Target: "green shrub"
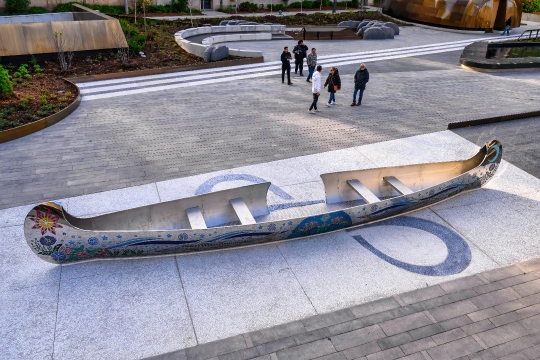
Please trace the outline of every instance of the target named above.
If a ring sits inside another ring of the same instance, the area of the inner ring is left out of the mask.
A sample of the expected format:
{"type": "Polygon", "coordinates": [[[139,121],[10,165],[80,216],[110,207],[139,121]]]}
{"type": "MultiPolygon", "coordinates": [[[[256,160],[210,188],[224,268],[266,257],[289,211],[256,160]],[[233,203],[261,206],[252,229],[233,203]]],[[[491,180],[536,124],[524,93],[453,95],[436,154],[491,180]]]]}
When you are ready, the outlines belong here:
{"type": "Polygon", "coordinates": [[[220,9],[216,10],[218,11],[229,14],[233,14],[237,12],[236,11],[234,8],[227,7],[229,8],[220,9]]]}
{"type": "Polygon", "coordinates": [[[28,10],[27,14],[38,14],[49,13],[49,12],[46,8],[40,7],[30,7],[28,10]]]}
{"type": "Polygon", "coordinates": [[[289,7],[290,8],[300,9],[301,8],[306,9],[319,8],[320,6],[320,1],[305,1],[303,2],[295,2],[290,4],[289,7]]]}
{"type": "Polygon", "coordinates": [[[130,38],[128,43],[129,47],[133,53],[138,54],[144,47],[146,43],[146,39],[147,39],[146,35],[140,34],[136,34],[138,35],[135,35],[130,38]]]}
{"type": "Polygon", "coordinates": [[[523,0],[523,9],[522,7],[523,12],[530,13],[540,12],[540,0],[523,0]]]}
{"type": "Polygon", "coordinates": [[[170,7],[173,13],[174,12],[180,12],[178,13],[187,12],[185,13],[189,12],[188,4],[188,0],[171,0],[170,7]]]}
{"type": "Polygon", "coordinates": [[[69,2],[67,3],[59,4],[54,8],[53,12],[71,12],[71,4],[79,4],[93,10],[96,10],[102,13],[116,15],[125,13],[125,9],[124,6],[98,5],[100,4],[85,4],[78,2],[69,2]]]}
{"type": "Polygon", "coordinates": [[[26,14],[29,10],[30,0],[6,0],[5,3],[5,7],[4,14],[14,15],[19,14],[26,14]]]}
{"type": "Polygon", "coordinates": [[[20,78],[21,77],[21,73],[20,72],[16,72],[13,74],[13,78],[20,78]]]}
{"type": "Polygon", "coordinates": [[[43,69],[37,64],[34,65],[34,70],[36,73],[40,73],[43,72],[43,69]]]}
{"type": "Polygon", "coordinates": [[[0,119],[0,130],[4,130],[17,127],[21,125],[23,125],[22,124],[18,122],[6,121],[0,119]]]}
{"type": "Polygon", "coordinates": [[[25,74],[24,77],[25,79],[30,80],[32,79],[32,76],[29,74],[25,74]]]}
{"type": "Polygon", "coordinates": [[[272,9],[273,11],[277,11],[281,10],[282,11],[286,11],[286,6],[282,4],[277,4],[273,5],[269,4],[267,6],[268,10],[272,9]]]}
{"type": "Polygon", "coordinates": [[[13,92],[12,82],[7,70],[5,69],[0,65],[0,97],[11,95],[13,92]]]}
{"type": "Polygon", "coordinates": [[[238,8],[239,11],[252,12],[256,12],[258,9],[258,5],[254,3],[248,2],[250,1],[241,2],[238,8]]]}
{"type": "Polygon", "coordinates": [[[28,74],[28,66],[27,64],[24,64],[20,65],[20,66],[17,71],[18,72],[23,76],[27,74],[28,74]]]}

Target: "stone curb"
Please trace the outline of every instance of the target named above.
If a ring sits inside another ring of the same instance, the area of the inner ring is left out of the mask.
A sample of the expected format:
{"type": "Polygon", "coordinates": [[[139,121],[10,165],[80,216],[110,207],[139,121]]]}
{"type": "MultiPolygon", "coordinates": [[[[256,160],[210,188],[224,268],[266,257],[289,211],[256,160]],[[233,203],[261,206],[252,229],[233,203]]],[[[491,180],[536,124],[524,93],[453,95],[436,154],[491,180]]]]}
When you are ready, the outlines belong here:
{"type": "Polygon", "coordinates": [[[448,123],[448,130],[466,127],[482,125],[493,123],[508,121],[540,116],[540,110],[535,111],[527,112],[524,113],[511,114],[480,119],[470,120],[460,122],[448,123]]]}
{"type": "Polygon", "coordinates": [[[65,118],[79,107],[82,97],[79,89],[75,83],[67,79],[62,79],[65,81],[77,87],[78,91],[78,96],[74,101],[65,108],[56,113],[31,123],[11,129],[0,131],[0,143],[4,143],[13,140],[26,136],[44,129],[57,123],[65,118]]]}
{"type": "Polygon", "coordinates": [[[118,73],[113,73],[71,78],[65,79],[74,83],[82,83],[105,80],[118,79],[143,76],[187,71],[205,69],[236,66],[260,63],[264,63],[264,57],[259,57],[229,60],[192,65],[154,69],[142,70],[118,73]]]}

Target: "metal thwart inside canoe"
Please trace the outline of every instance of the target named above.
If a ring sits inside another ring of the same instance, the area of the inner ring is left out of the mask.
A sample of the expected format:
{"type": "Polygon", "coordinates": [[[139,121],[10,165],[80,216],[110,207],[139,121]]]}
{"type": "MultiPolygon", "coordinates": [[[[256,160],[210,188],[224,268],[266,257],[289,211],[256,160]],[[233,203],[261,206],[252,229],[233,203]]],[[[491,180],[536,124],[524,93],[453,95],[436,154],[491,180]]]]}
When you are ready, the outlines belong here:
{"type": "Polygon", "coordinates": [[[344,204],[336,210],[309,216],[271,221],[257,222],[255,218],[269,214],[266,198],[270,183],[256,184],[122,211],[89,218],[77,218],[66,212],[61,206],[54,203],[43,203],[33,208],[26,217],[24,227],[25,234],[29,247],[43,260],[59,264],[92,259],[173,254],[235,247],[310,236],[366,224],[371,222],[406,213],[444,200],[461,193],[479,188],[488,182],[498,169],[502,156],[502,146],[498,141],[492,140],[479,150],[477,154],[468,160],[371,169],[324,174],[320,175],[325,187],[327,204],[344,204]],[[350,207],[351,201],[357,205],[350,207]]]}

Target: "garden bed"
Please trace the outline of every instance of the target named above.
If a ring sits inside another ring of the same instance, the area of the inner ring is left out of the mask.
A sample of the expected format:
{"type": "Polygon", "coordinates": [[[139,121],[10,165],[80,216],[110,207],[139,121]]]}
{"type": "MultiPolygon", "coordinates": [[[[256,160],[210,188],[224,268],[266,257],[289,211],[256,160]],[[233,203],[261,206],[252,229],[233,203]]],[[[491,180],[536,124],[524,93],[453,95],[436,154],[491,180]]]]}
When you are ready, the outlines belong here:
{"type": "MultiPolygon", "coordinates": [[[[78,97],[78,90],[76,86],[64,80],[55,73],[42,67],[40,72],[36,71],[32,64],[27,64],[27,74],[14,78],[12,95],[0,98],[0,131],[18,127],[35,121],[55,113],[63,109],[73,102],[78,97]]],[[[11,76],[18,76],[20,66],[6,65],[5,67],[11,76]]],[[[37,69],[40,69],[39,64],[37,69]]]]}

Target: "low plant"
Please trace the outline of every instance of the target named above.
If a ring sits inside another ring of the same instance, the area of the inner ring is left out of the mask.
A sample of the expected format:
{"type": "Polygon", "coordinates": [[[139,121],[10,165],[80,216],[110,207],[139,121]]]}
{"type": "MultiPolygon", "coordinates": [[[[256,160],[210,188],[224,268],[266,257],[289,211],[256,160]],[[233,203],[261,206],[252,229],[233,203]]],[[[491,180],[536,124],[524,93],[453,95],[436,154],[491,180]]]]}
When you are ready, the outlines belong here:
{"type": "Polygon", "coordinates": [[[13,74],[13,78],[21,78],[21,76],[22,76],[20,72],[16,72],[13,74]]]}
{"type": "Polygon", "coordinates": [[[54,105],[50,104],[45,104],[41,106],[40,107],[36,112],[36,116],[37,115],[41,117],[48,115],[55,112],[54,105]]]}
{"type": "Polygon", "coordinates": [[[28,74],[28,64],[24,64],[20,65],[20,66],[17,71],[18,72],[22,75],[24,76],[24,75],[28,74]]]}
{"type": "Polygon", "coordinates": [[[13,85],[11,79],[9,75],[8,70],[4,69],[0,64],[0,97],[10,96],[13,92],[13,85]]]}
{"type": "Polygon", "coordinates": [[[41,106],[46,105],[47,105],[47,96],[45,95],[41,95],[39,98],[40,104],[41,106]]]}
{"type": "Polygon", "coordinates": [[[258,5],[254,3],[248,2],[250,1],[246,1],[239,4],[238,8],[239,11],[252,12],[256,12],[258,9],[258,5]]]}
{"type": "Polygon", "coordinates": [[[233,8],[227,7],[229,8],[220,9],[216,10],[218,11],[229,14],[235,14],[236,12],[237,11],[233,8]]]}
{"type": "Polygon", "coordinates": [[[42,73],[43,71],[43,69],[37,64],[33,66],[34,70],[34,72],[38,73],[42,73]]]}
{"type": "Polygon", "coordinates": [[[29,105],[30,97],[27,96],[20,100],[17,104],[18,107],[23,110],[27,110],[29,107],[29,105]]]}
{"type": "Polygon", "coordinates": [[[268,4],[267,7],[268,10],[277,11],[286,11],[287,7],[286,6],[282,4],[278,4],[272,5],[273,4],[268,4]]]}
{"type": "Polygon", "coordinates": [[[17,122],[4,120],[0,119],[0,131],[5,130],[12,128],[18,127],[18,126],[22,125],[21,123],[17,122]]]}
{"type": "MultiPolygon", "coordinates": [[[[98,5],[100,4],[85,4],[81,2],[66,2],[68,3],[59,4],[54,8],[53,12],[72,12],[71,8],[72,4],[79,4],[91,9],[96,10],[102,13],[115,15],[124,14],[125,10],[124,6],[98,5]]],[[[132,9],[129,9],[130,14],[132,11],[132,9]]]]}
{"type": "Polygon", "coordinates": [[[14,111],[15,110],[11,107],[5,107],[4,109],[0,111],[0,120],[7,118],[7,116],[13,113],[14,111]]]}
{"type": "Polygon", "coordinates": [[[23,77],[28,80],[31,80],[32,78],[32,76],[31,75],[27,73],[28,74],[24,74],[23,77]]]}
{"type": "Polygon", "coordinates": [[[5,0],[5,8],[4,13],[7,14],[12,15],[21,14],[25,14],[29,11],[30,0],[5,0]]]}

